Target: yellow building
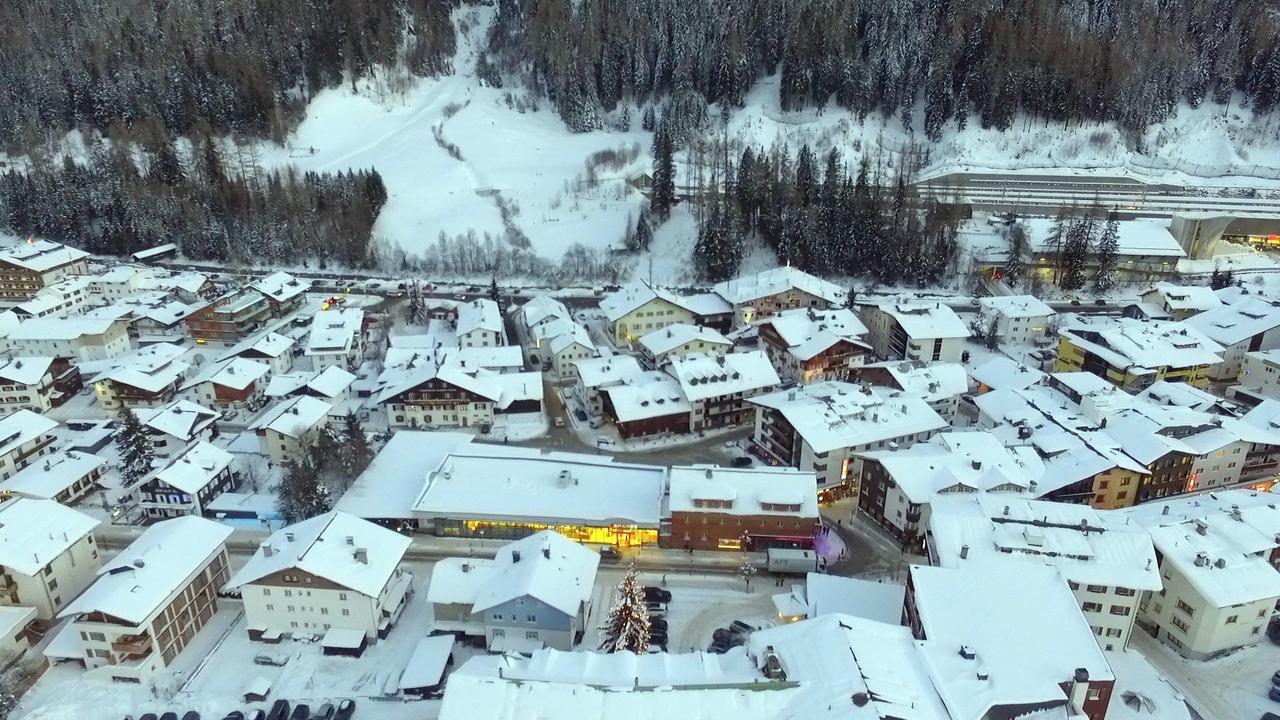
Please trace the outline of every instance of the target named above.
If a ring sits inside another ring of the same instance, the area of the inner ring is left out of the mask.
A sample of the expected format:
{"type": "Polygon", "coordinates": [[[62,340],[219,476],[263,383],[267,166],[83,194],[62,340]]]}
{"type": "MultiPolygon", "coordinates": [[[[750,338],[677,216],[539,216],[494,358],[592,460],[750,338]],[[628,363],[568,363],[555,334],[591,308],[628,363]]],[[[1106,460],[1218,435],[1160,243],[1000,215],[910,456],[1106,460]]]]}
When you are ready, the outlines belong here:
{"type": "Polygon", "coordinates": [[[1111,470],[1096,475],[1093,482],[1094,494],[1091,506],[1097,509],[1113,509],[1129,507],[1134,504],[1143,473],[1130,469],[1116,467],[1111,470]]]}
{"type": "Polygon", "coordinates": [[[632,344],[645,335],[674,324],[693,324],[693,316],[690,311],[659,295],[646,285],[638,284],[630,286],[602,299],[600,306],[610,323],[610,329],[615,343],[620,346],[632,344]]]}
{"type": "Polygon", "coordinates": [[[1209,385],[1211,369],[1222,362],[1222,347],[1185,323],[1174,321],[1150,321],[1131,318],[1103,317],[1082,317],[1060,329],[1056,368],[1058,372],[1084,371],[1094,374],[1127,391],[1138,391],[1160,380],[1188,383],[1198,387],[1209,385]]]}

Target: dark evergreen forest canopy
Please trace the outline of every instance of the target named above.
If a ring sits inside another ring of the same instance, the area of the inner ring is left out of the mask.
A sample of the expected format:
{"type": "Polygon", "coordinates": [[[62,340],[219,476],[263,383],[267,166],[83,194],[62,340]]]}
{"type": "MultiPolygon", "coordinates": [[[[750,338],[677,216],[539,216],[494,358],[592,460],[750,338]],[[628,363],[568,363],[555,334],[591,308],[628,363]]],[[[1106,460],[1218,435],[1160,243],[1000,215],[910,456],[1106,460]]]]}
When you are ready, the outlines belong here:
{"type": "Polygon", "coordinates": [[[1280,27],[1275,0],[737,0],[498,0],[499,16],[490,34],[491,62],[508,74],[517,73],[552,98],[571,128],[599,128],[600,114],[628,97],[643,99],[692,88],[708,101],[738,106],[760,76],[780,72],[780,100],[785,110],[833,100],[861,116],[876,111],[909,115],[922,104],[925,132],[935,140],[948,119],[1007,130],[1018,113],[1061,121],[1114,121],[1132,132],[1168,118],[1180,103],[1226,102],[1233,90],[1241,91],[1258,113],[1269,112],[1280,99],[1280,27]]]}
{"type": "Polygon", "coordinates": [[[125,127],[155,119],[172,134],[185,134],[203,122],[218,132],[234,131],[280,140],[316,92],[367,72],[373,64],[392,64],[403,59],[414,73],[429,75],[448,71],[455,41],[449,14],[455,3],[445,0],[14,0],[0,3],[0,146],[58,129],[125,127]]]}

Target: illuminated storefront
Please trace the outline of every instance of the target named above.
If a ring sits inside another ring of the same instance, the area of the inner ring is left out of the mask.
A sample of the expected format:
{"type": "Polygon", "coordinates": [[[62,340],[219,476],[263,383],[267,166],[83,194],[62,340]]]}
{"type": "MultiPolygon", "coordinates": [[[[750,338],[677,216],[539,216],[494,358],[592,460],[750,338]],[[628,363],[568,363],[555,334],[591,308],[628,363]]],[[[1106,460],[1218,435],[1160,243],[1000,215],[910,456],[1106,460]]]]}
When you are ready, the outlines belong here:
{"type": "Polygon", "coordinates": [[[612,523],[607,525],[558,524],[526,521],[471,520],[439,519],[435,522],[435,532],[438,536],[511,540],[523,538],[546,529],[553,530],[576,542],[609,545],[620,547],[632,547],[657,544],[658,528],[644,528],[631,524],[612,523]]]}

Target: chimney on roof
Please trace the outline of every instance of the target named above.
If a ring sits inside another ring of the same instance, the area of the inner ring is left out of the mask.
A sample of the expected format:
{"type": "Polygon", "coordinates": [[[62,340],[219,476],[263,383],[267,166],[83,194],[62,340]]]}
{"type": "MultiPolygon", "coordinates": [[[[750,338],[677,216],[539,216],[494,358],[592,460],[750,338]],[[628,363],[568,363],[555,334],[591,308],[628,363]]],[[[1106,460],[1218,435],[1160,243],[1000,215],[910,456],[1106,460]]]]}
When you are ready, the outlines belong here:
{"type": "Polygon", "coordinates": [[[967,559],[969,551],[969,545],[966,544],[961,546],[959,555],[961,559],[967,559]]]}
{"type": "Polygon", "coordinates": [[[1195,529],[1197,533],[1203,536],[1207,536],[1209,527],[1207,523],[1200,519],[1194,520],[1195,529]]]}
{"type": "Polygon", "coordinates": [[[1168,505],[1164,505],[1162,509],[1162,513],[1161,514],[1165,516],[1169,515],[1170,511],[1170,507],[1168,505]]]}
{"type": "Polygon", "coordinates": [[[521,555],[519,550],[511,550],[512,560],[513,563],[519,563],[521,559],[521,555]]]}
{"type": "Polygon", "coordinates": [[[545,559],[551,559],[551,553],[549,545],[544,545],[542,549],[542,553],[545,559]]]}
{"type": "Polygon", "coordinates": [[[269,558],[274,555],[274,549],[271,543],[267,542],[262,545],[264,557],[269,558]]]}
{"type": "Polygon", "coordinates": [[[976,459],[971,459],[971,465],[972,469],[976,470],[980,470],[982,467],[982,460],[974,458],[976,459]]]}
{"type": "Polygon", "coordinates": [[[1218,569],[1223,569],[1226,567],[1227,563],[1225,559],[1220,557],[1214,563],[1214,567],[1218,569]]]}
{"type": "Polygon", "coordinates": [[[959,654],[963,659],[970,660],[976,659],[976,652],[970,645],[960,645],[959,654]]]}
{"type": "Polygon", "coordinates": [[[711,468],[706,468],[705,471],[705,475],[706,479],[712,479],[713,477],[713,472],[711,468]]]}
{"type": "Polygon", "coordinates": [[[359,563],[368,565],[368,552],[366,548],[356,548],[354,555],[354,559],[359,563]]]}
{"type": "Polygon", "coordinates": [[[870,699],[868,694],[864,692],[857,692],[852,695],[851,701],[855,707],[863,707],[868,703],[870,699]]]}
{"type": "Polygon", "coordinates": [[[462,573],[469,573],[471,569],[470,563],[465,562],[460,565],[462,573]]]}
{"type": "Polygon", "coordinates": [[[1231,518],[1237,521],[1243,521],[1243,517],[1239,505],[1232,505],[1230,513],[1231,518]]]}
{"type": "Polygon", "coordinates": [[[354,536],[349,535],[345,537],[345,540],[346,544],[354,546],[354,536]]]}
{"type": "Polygon", "coordinates": [[[1010,513],[1010,506],[1006,504],[1003,508],[1003,515],[1007,517],[1010,513]]]}
{"type": "Polygon", "coordinates": [[[1209,558],[1207,552],[1201,551],[1196,554],[1194,563],[1196,567],[1204,567],[1209,565],[1209,558]]]}
{"type": "Polygon", "coordinates": [[[295,534],[291,531],[286,531],[285,536],[287,541],[292,542],[295,540],[295,534]]]}

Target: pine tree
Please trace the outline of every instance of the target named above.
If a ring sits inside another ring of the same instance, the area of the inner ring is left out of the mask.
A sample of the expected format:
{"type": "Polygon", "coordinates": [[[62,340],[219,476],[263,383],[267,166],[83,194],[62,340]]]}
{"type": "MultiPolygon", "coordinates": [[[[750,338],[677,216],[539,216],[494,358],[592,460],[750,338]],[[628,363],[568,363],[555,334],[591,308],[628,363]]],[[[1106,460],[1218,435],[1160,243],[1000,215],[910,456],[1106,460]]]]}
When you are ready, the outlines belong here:
{"type": "Polygon", "coordinates": [[[652,105],[646,107],[642,117],[642,129],[651,132],[655,130],[655,113],[652,105]]]}
{"type": "Polygon", "coordinates": [[[322,482],[316,469],[307,458],[299,462],[286,463],[285,476],[278,488],[277,497],[278,508],[286,523],[291,524],[328,512],[331,508],[329,488],[322,482]]]}
{"type": "Polygon", "coordinates": [[[1089,216],[1074,218],[1066,231],[1066,239],[1060,261],[1062,273],[1060,287],[1065,290],[1079,290],[1085,285],[1085,265],[1088,261],[1093,223],[1089,216]]]}
{"type": "Polygon", "coordinates": [[[652,232],[649,222],[647,212],[641,212],[636,225],[635,231],[633,235],[634,242],[637,248],[642,251],[648,250],[652,242],[652,232]]]}
{"type": "Polygon", "coordinates": [[[373,452],[368,442],[366,434],[354,412],[348,412],[344,418],[341,439],[343,446],[341,461],[348,476],[354,480],[367,468],[373,457],[373,452]]]}
{"type": "Polygon", "coordinates": [[[1226,286],[1223,283],[1223,274],[1216,266],[1213,270],[1209,279],[1209,288],[1215,290],[1221,289],[1226,286]]]}
{"type": "Polygon", "coordinates": [[[666,221],[675,202],[675,193],[674,146],[670,130],[664,118],[655,135],[652,149],[653,159],[652,185],[650,193],[650,209],[659,222],[666,221]]]}
{"type": "Polygon", "coordinates": [[[1118,240],[1118,216],[1113,210],[1109,215],[1095,249],[1095,255],[1097,267],[1093,282],[1094,288],[1099,292],[1106,292],[1114,286],[1117,260],[1118,240]]]}
{"type": "Polygon", "coordinates": [[[489,290],[489,297],[493,302],[497,303],[501,296],[496,277],[496,272],[491,277],[491,284],[489,290]]]}
{"type": "Polygon", "coordinates": [[[411,283],[408,293],[408,297],[407,320],[409,324],[422,324],[425,319],[425,307],[421,298],[418,284],[416,280],[411,283]]]}
{"type": "Polygon", "coordinates": [[[1009,288],[1016,288],[1022,280],[1025,269],[1023,263],[1023,257],[1027,251],[1026,231],[1020,224],[1015,223],[1009,229],[1009,238],[1010,242],[1009,257],[1005,267],[1004,282],[1009,288]]]}
{"type": "Polygon", "coordinates": [[[153,446],[146,428],[135,413],[127,408],[122,408],[119,414],[119,428],[116,434],[115,442],[120,458],[120,473],[125,487],[130,487],[146,478],[151,470],[154,454],[153,446]]]}
{"type": "Polygon", "coordinates": [[[645,598],[637,577],[636,567],[633,562],[615,591],[614,600],[607,619],[600,629],[603,635],[599,649],[608,653],[628,651],[643,655],[648,650],[650,634],[650,619],[645,598]]]}

